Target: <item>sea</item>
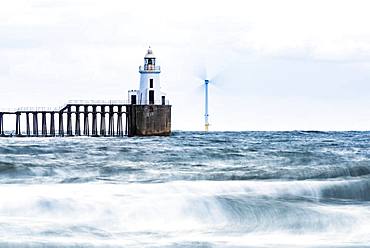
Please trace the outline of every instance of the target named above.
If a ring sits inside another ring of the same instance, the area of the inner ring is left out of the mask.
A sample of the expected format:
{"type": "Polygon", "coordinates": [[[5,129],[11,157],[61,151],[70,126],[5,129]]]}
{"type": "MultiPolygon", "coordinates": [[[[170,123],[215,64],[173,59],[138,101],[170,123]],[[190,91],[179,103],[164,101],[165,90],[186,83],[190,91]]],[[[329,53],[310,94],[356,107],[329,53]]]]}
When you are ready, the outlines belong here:
{"type": "Polygon", "coordinates": [[[169,137],[106,137],[0,138],[0,247],[167,247],[233,247],[370,247],[370,132],[313,132],[293,131],[284,132],[175,132],[169,137]]]}

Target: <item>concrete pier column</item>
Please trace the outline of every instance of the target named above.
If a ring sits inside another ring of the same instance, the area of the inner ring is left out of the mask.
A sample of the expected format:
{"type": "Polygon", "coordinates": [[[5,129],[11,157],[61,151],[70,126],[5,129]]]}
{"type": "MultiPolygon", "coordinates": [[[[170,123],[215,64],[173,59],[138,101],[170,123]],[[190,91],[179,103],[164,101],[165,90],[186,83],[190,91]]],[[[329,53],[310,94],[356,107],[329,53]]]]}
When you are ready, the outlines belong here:
{"type": "Polygon", "coordinates": [[[54,112],[51,112],[50,115],[50,134],[51,136],[55,136],[55,123],[54,116],[54,112]]]}
{"type": "Polygon", "coordinates": [[[42,136],[46,137],[47,135],[47,125],[46,116],[46,112],[42,112],[42,136]]]}
{"type": "Polygon", "coordinates": [[[64,135],[64,131],[63,116],[63,111],[60,111],[59,114],[59,136],[63,137],[64,135]]]}
{"type": "Polygon", "coordinates": [[[110,136],[114,136],[114,106],[110,105],[112,106],[109,106],[109,120],[108,135],[110,136]]]}
{"type": "Polygon", "coordinates": [[[136,131],[136,124],[135,126],[136,118],[136,111],[131,107],[127,107],[126,105],[126,133],[128,137],[131,137],[135,135],[136,131]]]}
{"type": "Polygon", "coordinates": [[[4,124],[4,114],[1,114],[1,120],[0,124],[1,128],[1,135],[4,136],[5,135],[4,124]]]}
{"type": "Polygon", "coordinates": [[[76,136],[80,136],[81,135],[80,126],[80,106],[78,105],[75,106],[76,110],[76,114],[75,127],[75,134],[76,136]]]}
{"type": "Polygon", "coordinates": [[[101,136],[105,136],[106,134],[105,116],[105,107],[103,104],[101,107],[101,119],[100,130],[100,134],[101,136]]]}
{"type": "Polygon", "coordinates": [[[1,120],[0,124],[1,128],[1,135],[4,136],[5,135],[4,124],[4,114],[1,114],[1,120]]]}
{"type": "Polygon", "coordinates": [[[67,111],[67,134],[68,136],[72,136],[73,135],[72,130],[72,119],[71,106],[68,106],[67,111]]]}
{"type": "Polygon", "coordinates": [[[20,136],[21,135],[20,120],[21,113],[16,113],[16,136],[20,136]]]}
{"type": "Polygon", "coordinates": [[[31,134],[30,129],[29,117],[29,113],[26,113],[26,133],[27,137],[30,137],[31,134]]]}
{"type": "Polygon", "coordinates": [[[38,136],[38,112],[33,112],[33,134],[34,136],[38,136]]]}
{"type": "Polygon", "coordinates": [[[125,135],[128,136],[128,125],[129,119],[127,113],[127,108],[126,111],[126,115],[125,130],[125,135]]]}
{"type": "Polygon", "coordinates": [[[96,106],[92,106],[92,136],[96,136],[98,135],[97,122],[97,117],[96,106]]]}
{"type": "Polygon", "coordinates": [[[0,113],[0,135],[4,135],[3,126],[3,113],[0,113]]]}
{"type": "Polygon", "coordinates": [[[120,114],[118,114],[117,119],[117,136],[118,136],[122,137],[124,133],[123,132],[123,126],[122,117],[122,113],[120,114]]]}
{"type": "Polygon", "coordinates": [[[122,106],[118,106],[117,122],[117,136],[123,136],[123,130],[122,115],[122,106]]]}
{"type": "Polygon", "coordinates": [[[86,136],[89,136],[89,123],[88,110],[88,106],[84,106],[84,130],[83,134],[86,136]]]}

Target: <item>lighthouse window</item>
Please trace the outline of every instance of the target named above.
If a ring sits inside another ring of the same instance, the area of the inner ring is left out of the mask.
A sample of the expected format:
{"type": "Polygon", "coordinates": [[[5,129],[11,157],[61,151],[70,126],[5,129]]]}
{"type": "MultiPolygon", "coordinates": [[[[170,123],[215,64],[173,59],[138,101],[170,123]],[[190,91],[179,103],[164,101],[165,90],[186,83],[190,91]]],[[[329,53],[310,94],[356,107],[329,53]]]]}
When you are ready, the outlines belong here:
{"type": "Polygon", "coordinates": [[[153,79],[150,79],[150,88],[153,88],[153,79]]]}
{"type": "Polygon", "coordinates": [[[152,62],[152,59],[149,59],[148,61],[148,65],[149,63],[151,66],[152,62]]]}

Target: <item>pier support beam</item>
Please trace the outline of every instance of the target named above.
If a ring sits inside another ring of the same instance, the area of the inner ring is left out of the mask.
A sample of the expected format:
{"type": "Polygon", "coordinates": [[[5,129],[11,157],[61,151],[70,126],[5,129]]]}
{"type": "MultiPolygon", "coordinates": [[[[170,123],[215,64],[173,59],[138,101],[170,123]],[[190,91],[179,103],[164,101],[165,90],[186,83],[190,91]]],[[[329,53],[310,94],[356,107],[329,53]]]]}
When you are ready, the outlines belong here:
{"type": "Polygon", "coordinates": [[[114,136],[114,106],[110,105],[112,106],[109,106],[109,120],[108,135],[110,136],[114,136]]]}
{"type": "Polygon", "coordinates": [[[20,120],[21,113],[16,113],[16,136],[21,136],[20,120]]]}
{"type": "Polygon", "coordinates": [[[46,116],[46,112],[42,112],[42,136],[45,137],[47,136],[47,125],[46,116]]]}
{"type": "Polygon", "coordinates": [[[80,106],[78,105],[75,106],[76,110],[76,114],[75,127],[75,134],[76,136],[80,136],[81,135],[80,126],[80,106]]]}
{"type": "Polygon", "coordinates": [[[59,114],[59,136],[64,137],[64,131],[63,116],[63,111],[60,111],[59,114]]]}
{"type": "Polygon", "coordinates": [[[96,106],[92,106],[92,136],[96,136],[98,135],[97,122],[97,117],[96,106]]]}
{"type": "Polygon", "coordinates": [[[38,136],[38,112],[33,112],[33,134],[34,136],[38,136]]]}
{"type": "Polygon", "coordinates": [[[68,106],[67,111],[67,134],[68,136],[72,136],[73,135],[72,130],[72,119],[71,106],[68,106]]]}
{"type": "Polygon", "coordinates": [[[103,104],[101,107],[101,119],[100,130],[100,134],[101,136],[105,136],[106,134],[105,116],[105,107],[103,104]]]}
{"type": "Polygon", "coordinates": [[[30,129],[29,114],[30,113],[26,113],[26,133],[27,137],[30,137],[31,134],[30,129]]]}
{"type": "Polygon", "coordinates": [[[88,106],[84,106],[84,130],[83,134],[86,136],[89,136],[89,121],[88,110],[88,106]]]}
{"type": "Polygon", "coordinates": [[[3,136],[4,135],[3,120],[3,113],[0,113],[0,135],[3,136]]]}
{"type": "Polygon", "coordinates": [[[122,106],[118,106],[117,122],[117,136],[123,136],[123,130],[122,115],[122,106]]]}
{"type": "Polygon", "coordinates": [[[55,136],[55,125],[54,112],[51,112],[50,115],[50,136],[55,136]]]}
{"type": "Polygon", "coordinates": [[[128,116],[127,112],[128,114],[127,109],[126,107],[126,116],[125,131],[125,135],[128,136],[128,130],[129,120],[128,116]]]}

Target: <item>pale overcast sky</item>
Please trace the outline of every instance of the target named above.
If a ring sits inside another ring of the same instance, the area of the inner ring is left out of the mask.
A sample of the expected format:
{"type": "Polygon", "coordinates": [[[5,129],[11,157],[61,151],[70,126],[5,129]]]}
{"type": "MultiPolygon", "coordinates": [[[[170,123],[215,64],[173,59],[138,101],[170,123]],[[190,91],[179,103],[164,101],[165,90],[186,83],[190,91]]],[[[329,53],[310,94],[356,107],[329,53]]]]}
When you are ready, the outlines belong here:
{"type": "Polygon", "coordinates": [[[138,66],[142,64],[147,47],[151,45],[162,68],[161,84],[173,106],[173,130],[203,130],[203,94],[198,77],[206,67],[210,78],[217,76],[210,90],[210,130],[370,130],[370,1],[350,0],[263,0],[245,1],[189,0],[185,1],[59,0],[14,0],[2,2],[0,10],[0,107],[43,106],[58,106],[71,99],[127,99],[127,90],[139,88],[138,66]]]}

